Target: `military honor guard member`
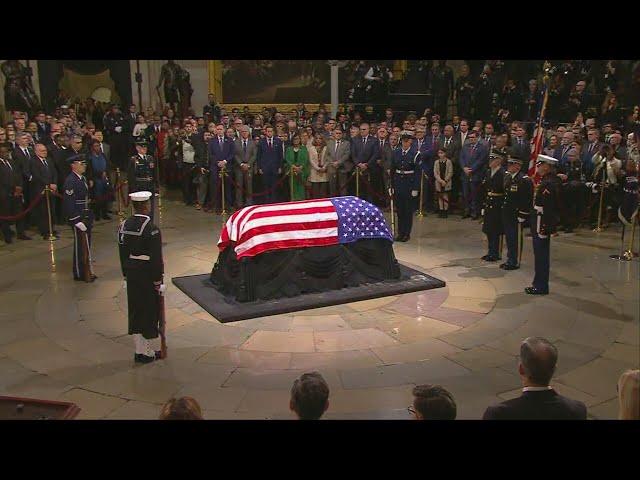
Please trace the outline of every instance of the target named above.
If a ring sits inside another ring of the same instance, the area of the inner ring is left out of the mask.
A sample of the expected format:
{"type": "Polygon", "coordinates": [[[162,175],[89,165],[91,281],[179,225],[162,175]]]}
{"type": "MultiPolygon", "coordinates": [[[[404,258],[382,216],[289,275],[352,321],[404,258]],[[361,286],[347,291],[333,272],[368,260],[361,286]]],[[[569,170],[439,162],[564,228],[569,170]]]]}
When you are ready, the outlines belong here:
{"type": "Polygon", "coordinates": [[[74,280],[78,281],[93,282],[97,277],[93,273],[91,263],[91,234],[94,218],[89,203],[89,189],[87,181],[84,175],[86,168],[85,154],[70,156],[67,161],[71,164],[71,172],[67,177],[64,184],[64,193],[63,208],[66,220],[72,228],[74,241],[72,270],[74,280]]]}
{"type": "Polygon", "coordinates": [[[521,171],[523,162],[519,157],[508,157],[507,171],[504,175],[504,198],[502,206],[502,220],[507,246],[507,261],[501,264],[500,268],[506,270],[515,270],[519,268],[523,241],[523,226],[530,214],[533,192],[533,185],[531,179],[521,171]]]}
{"type": "Polygon", "coordinates": [[[135,214],[121,223],[118,234],[120,262],[128,299],[128,334],[134,337],[135,349],[134,362],[139,363],[148,363],[160,358],[160,349],[158,344],[158,337],[160,333],[161,305],[159,296],[163,294],[165,289],[163,282],[164,268],[162,254],[161,232],[153,223],[150,216],[152,193],[148,191],[138,191],[130,194],[135,214]]]}
{"type": "Polygon", "coordinates": [[[488,244],[488,253],[482,257],[482,260],[493,262],[501,259],[500,237],[504,233],[502,221],[502,208],[504,197],[504,174],[503,161],[505,158],[503,154],[495,151],[489,155],[489,167],[486,172],[483,184],[485,196],[485,201],[483,211],[483,222],[482,231],[487,236],[488,244]]]}
{"type": "Polygon", "coordinates": [[[545,295],[549,293],[550,249],[550,239],[552,234],[556,233],[559,220],[558,215],[559,180],[555,171],[558,160],[552,157],[544,155],[538,155],[536,165],[538,175],[542,177],[534,192],[533,201],[533,210],[531,214],[531,229],[535,262],[535,275],[531,287],[524,288],[527,294],[538,295],[545,295]]]}
{"type": "Polygon", "coordinates": [[[146,139],[141,139],[136,142],[136,148],[137,154],[130,158],[128,168],[128,184],[130,193],[141,191],[148,191],[152,193],[150,200],[150,217],[153,222],[156,202],[156,195],[158,191],[158,185],[157,166],[153,157],[147,154],[148,143],[146,139]]]}
{"type": "Polygon", "coordinates": [[[416,205],[420,182],[422,155],[412,143],[413,137],[411,133],[406,131],[401,134],[402,147],[394,151],[393,157],[391,165],[392,187],[390,190],[390,194],[395,196],[398,219],[398,234],[395,240],[401,242],[409,241],[412,228],[413,215],[416,205]]]}

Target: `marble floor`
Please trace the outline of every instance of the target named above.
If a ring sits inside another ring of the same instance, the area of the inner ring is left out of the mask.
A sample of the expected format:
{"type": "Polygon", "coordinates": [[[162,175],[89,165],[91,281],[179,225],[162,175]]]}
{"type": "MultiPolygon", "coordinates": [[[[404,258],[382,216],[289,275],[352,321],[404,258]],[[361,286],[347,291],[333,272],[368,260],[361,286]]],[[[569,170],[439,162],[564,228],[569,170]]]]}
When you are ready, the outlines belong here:
{"type": "Polygon", "coordinates": [[[177,200],[163,199],[160,225],[163,233],[167,294],[166,298],[169,358],[147,365],[133,364],[133,340],[127,335],[126,304],[117,252],[116,221],[98,223],[94,230],[94,269],[99,278],[93,285],[71,281],[71,233],[63,228],[61,240],[52,243],[39,240],[0,245],[0,394],[72,401],[81,407],[80,419],[157,419],[160,405],[172,395],[191,395],[201,403],[206,419],[288,419],[289,388],[302,371],[319,370],[331,387],[329,419],[407,419],[412,386],[421,383],[440,383],[452,392],[458,404],[458,419],[480,419],[487,405],[518,395],[517,355],[520,341],[531,334],[554,340],[559,350],[558,372],[552,384],[559,392],[587,403],[590,418],[616,418],[616,381],[622,371],[639,366],[639,261],[619,263],[608,257],[619,250],[618,226],[596,235],[587,229],[552,239],[551,295],[533,298],[522,292],[532,278],[531,240],[526,238],[522,269],[508,273],[480,260],[487,247],[478,223],[453,216],[445,220],[432,215],[416,220],[411,241],[394,245],[397,259],[448,282],[445,288],[225,324],[221,324],[173,286],[170,277],[210,272],[217,255],[215,246],[222,222],[221,217],[184,207],[177,200]]]}

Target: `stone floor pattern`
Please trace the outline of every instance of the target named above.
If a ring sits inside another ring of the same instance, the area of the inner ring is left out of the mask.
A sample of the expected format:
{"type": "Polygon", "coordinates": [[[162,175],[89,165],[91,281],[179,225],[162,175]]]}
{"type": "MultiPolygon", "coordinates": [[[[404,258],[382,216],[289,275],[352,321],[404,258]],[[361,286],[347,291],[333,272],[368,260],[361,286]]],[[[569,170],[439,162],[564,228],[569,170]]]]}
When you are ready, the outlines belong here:
{"type": "Polygon", "coordinates": [[[100,222],[94,230],[94,269],[99,278],[93,285],[71,280],[71,232],[61,228],[62,239],[52,244],[39,240],[0,246],[0,394],[72,401],[81,407],[80,419],[157,419],[160,405],[173,395],[191,395],[200,402],[206,419],[293,419],[288,409],[289,390],[294,379],[305,371],[320,370],[332,391],[326,419],[407,419],[412,386],[422,383],[440,383],[456,396],[459,419],[479,419],[488,405],[518,395],[517,355],[521,339],[537,334],[555,341],[559,351],[558,371],[553,384],[559,392],[587,403],[590,418],[615,418],[617,414],[616,381],[622,371],[639,366],[639,261],[621,263],[608,258],[619,249],[619,226],[598,234],[585,230],[552,239],[551,295],[532,298],[522,292],[532,279],[531,238],[526,238],[522,269],[508,273],[479,259],[487,249],[478,223],[453,216],[445,220],[432,215],[415,221],[411,242],[394,245],[397,259],[448,282],[445,288],[225,324],[221,324],[173,286],[170,277],[210,272],[217,255],[216,245],[222,217],[206,214],[167,199],[163,200],[160,224],[163,233],[169,358],[149,365],[134,365],[132,338],[127,335],[126,300],[118,259],[116,237],[117,222],[100,222]]]}

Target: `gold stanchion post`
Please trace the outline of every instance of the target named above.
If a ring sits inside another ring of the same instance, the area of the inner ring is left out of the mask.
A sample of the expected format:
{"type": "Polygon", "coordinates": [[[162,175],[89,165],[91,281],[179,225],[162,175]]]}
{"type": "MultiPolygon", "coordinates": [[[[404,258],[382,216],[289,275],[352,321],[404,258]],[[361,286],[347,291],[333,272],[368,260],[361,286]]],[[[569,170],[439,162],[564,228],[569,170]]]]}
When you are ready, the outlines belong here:
{"type": "Polygon", "coordinates": [[[116,167],[116,180],[115,185],[116,185],[115,189],[117,204],[118,216],[122,219],[124,216],[124,212],[122,208],[122,195],[123,195],[121,187],[120,176],[120,169],[116,167]]]}
{"type": "Polygon", "coordinates": [[[356,167],[356,196],[359,197],[360,195],[360,176],[361,172],[359,167],[357,165],[356,167]]]}
{"type": "Polygon", "coordinates": [[[219,177],[221,180],[221,200],[222,208],[221,215],[225,215],[227,214],[225,202],[225,184],[226,168],[224,167],[220,170],[219,177]]]}
{"type": "Polygon", "coordinates": [[[417,215],[419,217],[424,217],[423,207],[424,193],[424,180],[425,176],[424,172],[421,172],[420,181],[420,190],[419,205],[419,209],[417,215]]]}
{"type": "Polygon", "coordinates": [[[392,235],[395,240],[395,229],[396,231],[395,224],[394,206],[394,202],[393,189],[392,188],[389,189],[390,201],[390,205],[391,223],[392,235]]]}
{"type": "Polygon", "coordinates": [[[48,220],[49,235],[48,239],[49,241],[53,241],[55,240],[55,236],[53,235],[52,218],[51,213],[50,196],[49,198],[50,189],[48,185],[44,188],[44,192],[46,199],[47,206],[48,220]]]}
{"type": "Polygon", "coordinates": [[[294,197],[293,193],[294,187],[294,166],[292,165],[290,169],[289,176],[290,174],[290,200],[293,201],[294,197]]]}
{"type": "Polygon", "coordinates": [[[607,174],[606,167],[606,163],[603,168],[603,176],[601,184],[601,192],[600,196],[598,216],[597,227],[593,230],[596,234],[602,231],[601,225],[604,194],[605,184],[606,172],[607,174]]]}
{"type": "Polygon", "coordinates": [[[633,222],[631,237],[629,241],[628,248],[624,253],[624,257],[630,260],[639,255],[633,251],[633,245],[634,243],[636,226],[638,222],[638,218],[637,215],[633,222]]]}

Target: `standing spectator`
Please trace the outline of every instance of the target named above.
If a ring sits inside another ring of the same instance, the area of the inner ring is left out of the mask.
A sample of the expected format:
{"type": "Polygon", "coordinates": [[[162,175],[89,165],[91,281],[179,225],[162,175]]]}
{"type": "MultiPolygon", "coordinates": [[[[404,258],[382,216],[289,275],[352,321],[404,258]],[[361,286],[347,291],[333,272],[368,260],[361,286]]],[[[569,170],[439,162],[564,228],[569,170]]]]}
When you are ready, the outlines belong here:
{"type": "Polygon", "coordinates": [[[172,398],[163,405],[159,418],[161,420],[203,420],[201,409],[197,401],[191,397],[182,397],[180,398],[172,398]]]}
{"type": "Polygon", "coordinates": [[[112,220],[108,213],[108,205],[109,203],[108,196],[112,191],[109,184],[108,172],[110,169],[106,156],[101,150],[101,143],[97,140],[93,140],[90,147],[90,152],[87,159],[87,169],[86,178],[93,183],[92,197],[95,220],[98,221],[102,218],[106,220],[112,220]]]}
{"type": "Polygon", "coordinates": [[[251,141],[249,127],[243,124],[240,128],[240,137],[235,141],[234,152],[235,150],[234,175],[236,187],[236,207],[239,209],[245,206],[253,204],[252,194],[253,194],[252,186],[257,152],[257,147],[255,142],[251,141]]]}
{"type": "Polygon", "coordinates": [[[447,218],[449,207],[449,193],[452,187],[453,165],[451,161],[447,156],[447,152],[445,146],[440,146],[437,150],[437,156],[438,158],[434,164],[435,189],[438,200],[438,214],[440,218],[447,218]]]}
{"type": "Polygon", "coordinates": [[[586,420],[586,406],[581,402],[560,395],[549,385],[555,371],[558,358],[558,351],[552,343],[542,337],[529,337],[521,343],[518,371],[524,388],[521,396],[487,408],[483,416],[483,420],[586,420]]]}
{"type": "MultiPolygon", "coordinates": [[[[47,149],[43,144],[37,143],[35,149],[35,156],[30,159],[29,169],[31,176],[31,187],[32,199],[48,187],[52,192],[57,193],[57,173],[55,167],[47,157],[47,149]]],[[[43,200],[33,209],[33,219],[43,239],[48,241],[50,232],[58,238],[57,230],[49,231],[49,218],[47,210],[47,202],[43,196],[43,200]]],[[[55,210],[52,210],[51,215],[52,223],[55,216],[55,210]]],[[[52,209],[56,206],[50,200],[49,204],[52,209]]],[[[51,193],[49,193],[49,199],[53,198],[51,193]]]]}
{"type": "Polygon", "coordinates": [[[457,115],[464,118],[469,118],[471,115],[472,101],[475,87],[470,77],[469,65],[464,64],[461,69],[460,75],[457,79],[455,85],[455,91],[457,106],[457,115]]]}
{"type": "MultiPolygon", "coordinates": [[[[376,149],[377,144],[374,138],[369,135],[369,123],[363,122],[359,128],[359,135],[351,138],[351,155],[354,164],[360,171],[360,175],[364,174],[368,170],[370,162],[375,161],[376,149]]],[[[364,194],[361,193],[361,197],[365,196],[368,201],[372,200],[370,193],[364,194]]],[[[365,191],[361,182],[360,188],[361,192],[365,191]]]]}
{"type": "Polygon", "coordinates": [[[467,134],[469,142],[462,148],[459,161],[462,172],[461,176],[462,182],[462,186],[461,190],[464,204],[464,213],[462,218],[466,218],[470,216],[473,220],[477,220],[479,216],[479,207],[478,197],[483,174],[486,167],[487,151],[482,145],[478,145],[476,132],[472,131],[467,134]]]}
{"type": "Polygon", "coordinates": [[[623,420],[640,420],[640,370],[628,370],[621,375],[618,381],[617,386],[619,405],[619,414],[618,419],[623,420]]]}
{"type": "Polygon", "coordinates": [[[446,60],[438,60],[438,65],[432,70],[431,77],[431,86],[434,97],[434,112],[438,114],[443,120],[447,118],[448,108],[448,103],[449,99],[453,100],[454,87],[453,72],[451,68],[446,65],[446,60]]]}
{"type": "Polygon", "coordinates": [[[546,147],[543,148],[543,154],[549,156],[553,156],[555,152],[558,147],[558,136],[554,134],[549,137],[549,142],[546,147]]]}
{"type": "Polygon", "coordinates": [[[493,99],[495,91],[495,87],[491,75],[491,68],[486,64],[481,74],[476,88],[475,103],[475,108],[474,113],[476,118],[488,119],[492,117],[493,109],[493,99]]]}
{"type": "Polygon", "coordinates": [[[327,150],[323,134],[317,134],[312,145],[309,149],[309,165],[310,163],[309,179],[312,190],[312,199],[325,198],[328,194],[328,186],[327,163],[327,150]]]}
{"type": "Polygon", "coordinates": [[[262,181],[262,190],[266,192],[262,200],[265,203],[273,203],[277,202],[277,176],[282,173],[282,166],[283,160],[281,139],[274,137],[274,128],[270,125],[265,128],[265,138],[261,139],[258,145],[256,160],[259,175],[262,181]]]}
{"type": "Polygon", "coordinates": [[[126,125],[125,120],[117,105],[113,105],[109,113],[104,118],[104,131],[107,136],[107,140],[111,148],[112,161],[115,167],[119,167],[121,171],[126,171],[128,167],[129,152],[130,146],[130,134],[124,130],[126,125]]]}
{"type": "Polygon", "coordinates": [[[531,154],[531,149],[529,141],[526,137],[525,130],[523,126],[520,122],[517,122],[516,125],[514,138],[512,140],[511,152],[511,156],[513,156],[522,159],[528,159],[531,154]]]}
{"type": "Polygon", "coordinates": [[[327,142],[327,154],[329,185],[329,194],[333,197],[338,195],[343,196],[347,195],[347,190],[348,176],[353,169],[353,164],[350,157],[350,145],[348,141],[343,138],[344,133],[339,125],[333,131],[333,138],[327,142]]]}
{"type": "Polygon", "coordinates": [[[203,116],[207,124],[212,123],[218,123],[220,119],[220,106],[216,103],[215,96],[211,92],[208,96],[208,103],[203,108],[203,116]]]}
{"type": "Polygon", "coordinates": [[[291,411],[295,413],[299,420],[318,420],[325,413],[329,406],[329,397],[330,391],[326,382],[320,373],[316,372],[302,374],[300,378],[295,380],[292,387],[289,407],[291,411]]]}
{"type": "Polygon", "coordinates": [[[528,90],[525,96],[524,101],[524,113],[523,120],[528,122],[532,122],[536,121],[540,109],[541,101],[541,97],[540,93],[538,89],[537,80],[531,79],[528,84],[528,90]]]}
{"type": "MultiPolygon", "coordinates": [[[[196,172],[196,153],[197,141],[193,126],[190,122],[185,123],[184,133],[178,138],[177,153],[177,157],[178,167],[181,173],[182,185],[182,192],[184,204],[189,206],[194,204],[194,176],[196,172]]],[[[203,207],[197,200],[194,207],[199,210],[203,207]]]]}
{"type": "Polygon", "coordinates": [[[619,159],[622,163],[623,168],[626,163],[628,157],[627,153],[627,149],[622,145],[622,135],[617,132],[610,135],[609,142],[613,149],[615,158],[619,159]]]}
{"type": "MultiPolygon", "coordinates": [[[[306,146],[302,145],[300,136],[295,135],[292,140],[292,145],[287,147],[285,155],[285,165],[286,171],[293,175],[293,179],[290,178],[291,197],[291,201],[305,200],[306,196],[306,191],[305,186],[310,174],[310,156],[306,146]]],[[[315,147],[312,148],[317,156],[315,147]]]]}
{"type": "Polygon", "coordinates": [[[136,123],[133,128],[132,135],[134,141],[142,135],[146,135],[146,131],[148,127],[144,116],[141,114],[137,116],[136,123]]]}
{"type": "Polygon", "coordinates": [[[412,392],[413,396],[413,402],[408,408],[409,412],[414,415],[417,420],[455,420],[457,413],[457,408],[453,395],[440,385],[427,385],[419,385],[415,386],[412,392]]]}
{"type": "Polygon", "coordinates": [[[622,116],[617,104],[617,96],[613,93],[608,93],[605,98],[602,105],[601,109],[600,122],[604,124],[607,123],[611,123],[619,126],[622,122],[622,116]]]}
{"type": "MultiPolygon", "coordinates": [[[[21,174],[12,164],[10,156],[10,152],[7,144],[3,143],[0,146],[0,216],[16,216],[21,214],[24,208],[22,195],[23,187],[23,178],[21,174]]],[[[0,226],[6,243],[13,243],[12,236],[16,234],[10,229],[10,221],[0,220],[0,226]]],[[[25,234],[25,223],[23,218],[19,218],[15,220],[17,235],[18,239],[25,240],[31,240],[31,238],[25,234]]]]}

